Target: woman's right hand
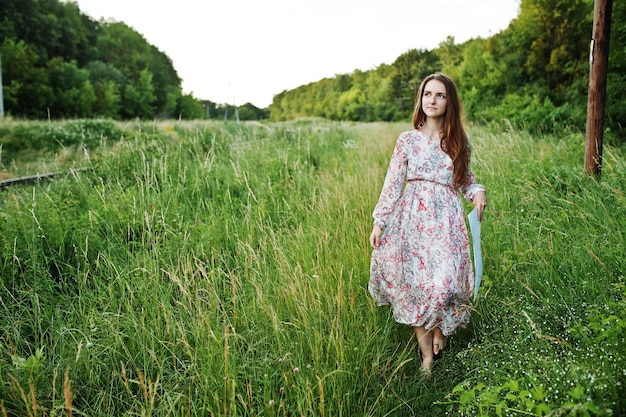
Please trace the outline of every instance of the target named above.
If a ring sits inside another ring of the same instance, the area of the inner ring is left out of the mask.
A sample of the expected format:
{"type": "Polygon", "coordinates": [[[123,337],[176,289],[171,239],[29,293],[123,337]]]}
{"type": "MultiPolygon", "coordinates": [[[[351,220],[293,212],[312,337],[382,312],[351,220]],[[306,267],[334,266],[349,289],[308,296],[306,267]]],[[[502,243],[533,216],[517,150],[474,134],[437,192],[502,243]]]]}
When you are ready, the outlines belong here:
{"type": "Polygon", "coordinates": [[[373,228],[372,232],[370,236],[370,245],[371,245],[373,249],[378,249],[378,248],[380,244],[380,240],[382,233],[382,228],[377,224],[375,224],[373,228]]]}

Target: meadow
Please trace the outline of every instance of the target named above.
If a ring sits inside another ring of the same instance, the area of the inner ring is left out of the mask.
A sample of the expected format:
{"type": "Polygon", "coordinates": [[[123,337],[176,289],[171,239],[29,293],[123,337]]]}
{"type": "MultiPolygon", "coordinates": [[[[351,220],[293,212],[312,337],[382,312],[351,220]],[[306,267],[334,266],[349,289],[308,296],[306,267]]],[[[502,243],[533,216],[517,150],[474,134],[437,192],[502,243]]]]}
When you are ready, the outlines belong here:
{"type": "MultiPolygon", "coordinates": [[[[0,191],[0,416],[626,416],[626,154],[625,150],[606,146],[601,180],[583,173],[584,135],[575,131],[553,136],[532,135],[503,126],[471,126],[474,172],[488,190],[489,204],[482,227],[485,275],[469,326],[452,337],[430,380],[421,376],[419,350],[411,329],[395,324],[388,308],[376,306],[368,294],[371,218],[395,140],[408,123],[339,123],[312,119],[278,123],[165,122],[108,126],[106,135],[84,136],[58,149],[51,146],[43,159],[29,151],[20,163],[6,158],[20,156],[15,140],[0,155],[0,169],[10,174],[64,170],[81,165],[91,169],[32,185],[16,186],[0,191]]],[[[45,143],[60,143],[56,135],[45,143]]],[[[15,127],[0,126],[5,133],[15,127]]]]}

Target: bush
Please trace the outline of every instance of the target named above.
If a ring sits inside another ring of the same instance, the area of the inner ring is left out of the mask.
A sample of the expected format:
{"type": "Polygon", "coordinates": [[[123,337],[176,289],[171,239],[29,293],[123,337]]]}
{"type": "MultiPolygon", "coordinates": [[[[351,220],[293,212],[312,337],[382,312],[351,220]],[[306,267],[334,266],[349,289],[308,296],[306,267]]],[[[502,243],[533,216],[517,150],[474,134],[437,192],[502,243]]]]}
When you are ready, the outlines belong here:
{"type": "Polygon", "coordinates": [[[3,159],[10,161],[19,158],[19,154],[29,154],[39,151],[50,151],[55,152],[65,147],[81,146],[87,149],[96,149],[105,141],[117,141],[123,133],[111,120],[99,119],[86,119],[84,120],[75,120],[64,122],[26,122],[13,125],[7,125],[0,130],[0,145],[3,151],[3,159]]]}

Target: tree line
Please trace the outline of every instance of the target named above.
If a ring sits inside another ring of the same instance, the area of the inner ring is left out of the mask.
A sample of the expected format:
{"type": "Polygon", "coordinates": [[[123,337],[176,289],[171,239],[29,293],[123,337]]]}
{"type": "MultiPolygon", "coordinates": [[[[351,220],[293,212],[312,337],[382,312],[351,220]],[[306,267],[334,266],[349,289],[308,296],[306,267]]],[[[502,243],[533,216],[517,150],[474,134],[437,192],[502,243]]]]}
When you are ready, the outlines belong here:
{"type": "MultiPolygon", "coordinates": [[[[0,58],[2,62],[3,95],[7,113],[17,117],[41,119],[46,118],[86,118],[99,117],[117,119],[139,118],[144,119],[172,117],[190,119],[225,116],[228,105],[198,100],[190,94],[182,94],[181,80],[173,66],[171,59],[125,23],[114,21],[96,21],[82,13],[75,2],[61,2],[57,0],[0,0],[0,58]]],[[[267,117],[267,112],[248,103],[239,112],[242,119],[267,117]]]]}
{"type": "MultiPolygon", "coordinates": [[[[386,121],[407,120],[412,112],[415,92],[421,79],[435,71],[445,72],[455,79],[461,92],[467,116],[472,120],[487,122],[505,121],[517,127],[539,131],[553,131],[565,128],[584,129],[589,77],[589,46],[592,30],[594,0],[521,0],[519,14],[506,29],[486,39],[475,38],[458,45],[451,36],[431,50],[411,49],[402,54],[391,64],[382,64],[373,69],[325,78],[276,95],[268,109],[260,109],[249,103],[237,108],[204,100],[182,93],[180,79],[169,57],[124,23],[115,21],[95,21],[80,11],[77,3],[54,0],[0,0],[0,47],[5,105],[8,114],[29,118],[81,118],[100,117],[116,119],[142,118],[235,119],[244,120],[270,118],[276,121],[305,117],[321,117],[333,120],[368,121],[386,121]]],[[[626,3],[613,2],[605,125],[611,137],[622,138],[626,116],[626,35],[626,3]]]]}
{"type": "MultiPolygon", "coordinates": [[[[594,0],[521,0],[519,14],[506,29],[486,39],[473,39],[457,45],[451,36],[432,50],[412,49],[401,55],[390,65],[383,64],[369,71],[356,71],[327,78],[276,95],[270,107],[272,120],[284,120],[307,116],[314,116],[337,120],[367,121],[386,120],[407,120],[412,113],[415,94],[421,80],[431,72],[442,71],[453,77],[459,86],[466,114],[470,119],[486,122],[506,121],[517,127],[541,131],[554,131],[566,128],[585,129],[589,73],[589,45],[592,33],[594,0]]],[[[622,135],[626,118],[626,25],[626,2],[614,2],[613,6],[605,126],[618,140],[622,135]]]]}

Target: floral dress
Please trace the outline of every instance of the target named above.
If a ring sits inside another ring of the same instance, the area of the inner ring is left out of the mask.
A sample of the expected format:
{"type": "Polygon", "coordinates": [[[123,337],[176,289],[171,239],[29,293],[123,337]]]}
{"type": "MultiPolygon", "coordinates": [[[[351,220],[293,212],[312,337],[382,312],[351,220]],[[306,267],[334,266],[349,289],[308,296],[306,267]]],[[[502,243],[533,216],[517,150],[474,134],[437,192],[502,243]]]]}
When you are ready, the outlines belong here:
{"type": "Polygon", "coordinates": [[[379,200],[373,213],[374,221],[384,229],[378,249],[374,249],[371,256],[369,291],[378,305],[391,305],[396,322],[414,326],[424,326],[427,330],[438,326],[444,335],[449,336],[460,326],[464,326],[469,322],[470,310],[469,304],[474,286],[474,276],[471,262],[468,236],[461,198],[461,191],[470,202],[476,192],[486,190],[482,185],[476,184],[474,175],[470,170],[467,183],[459,190],[453,183],[453,166],[451,158],[442,150],[440,139],[427,136],[418,130],[403,132],[397,140],[379,200]]]}

